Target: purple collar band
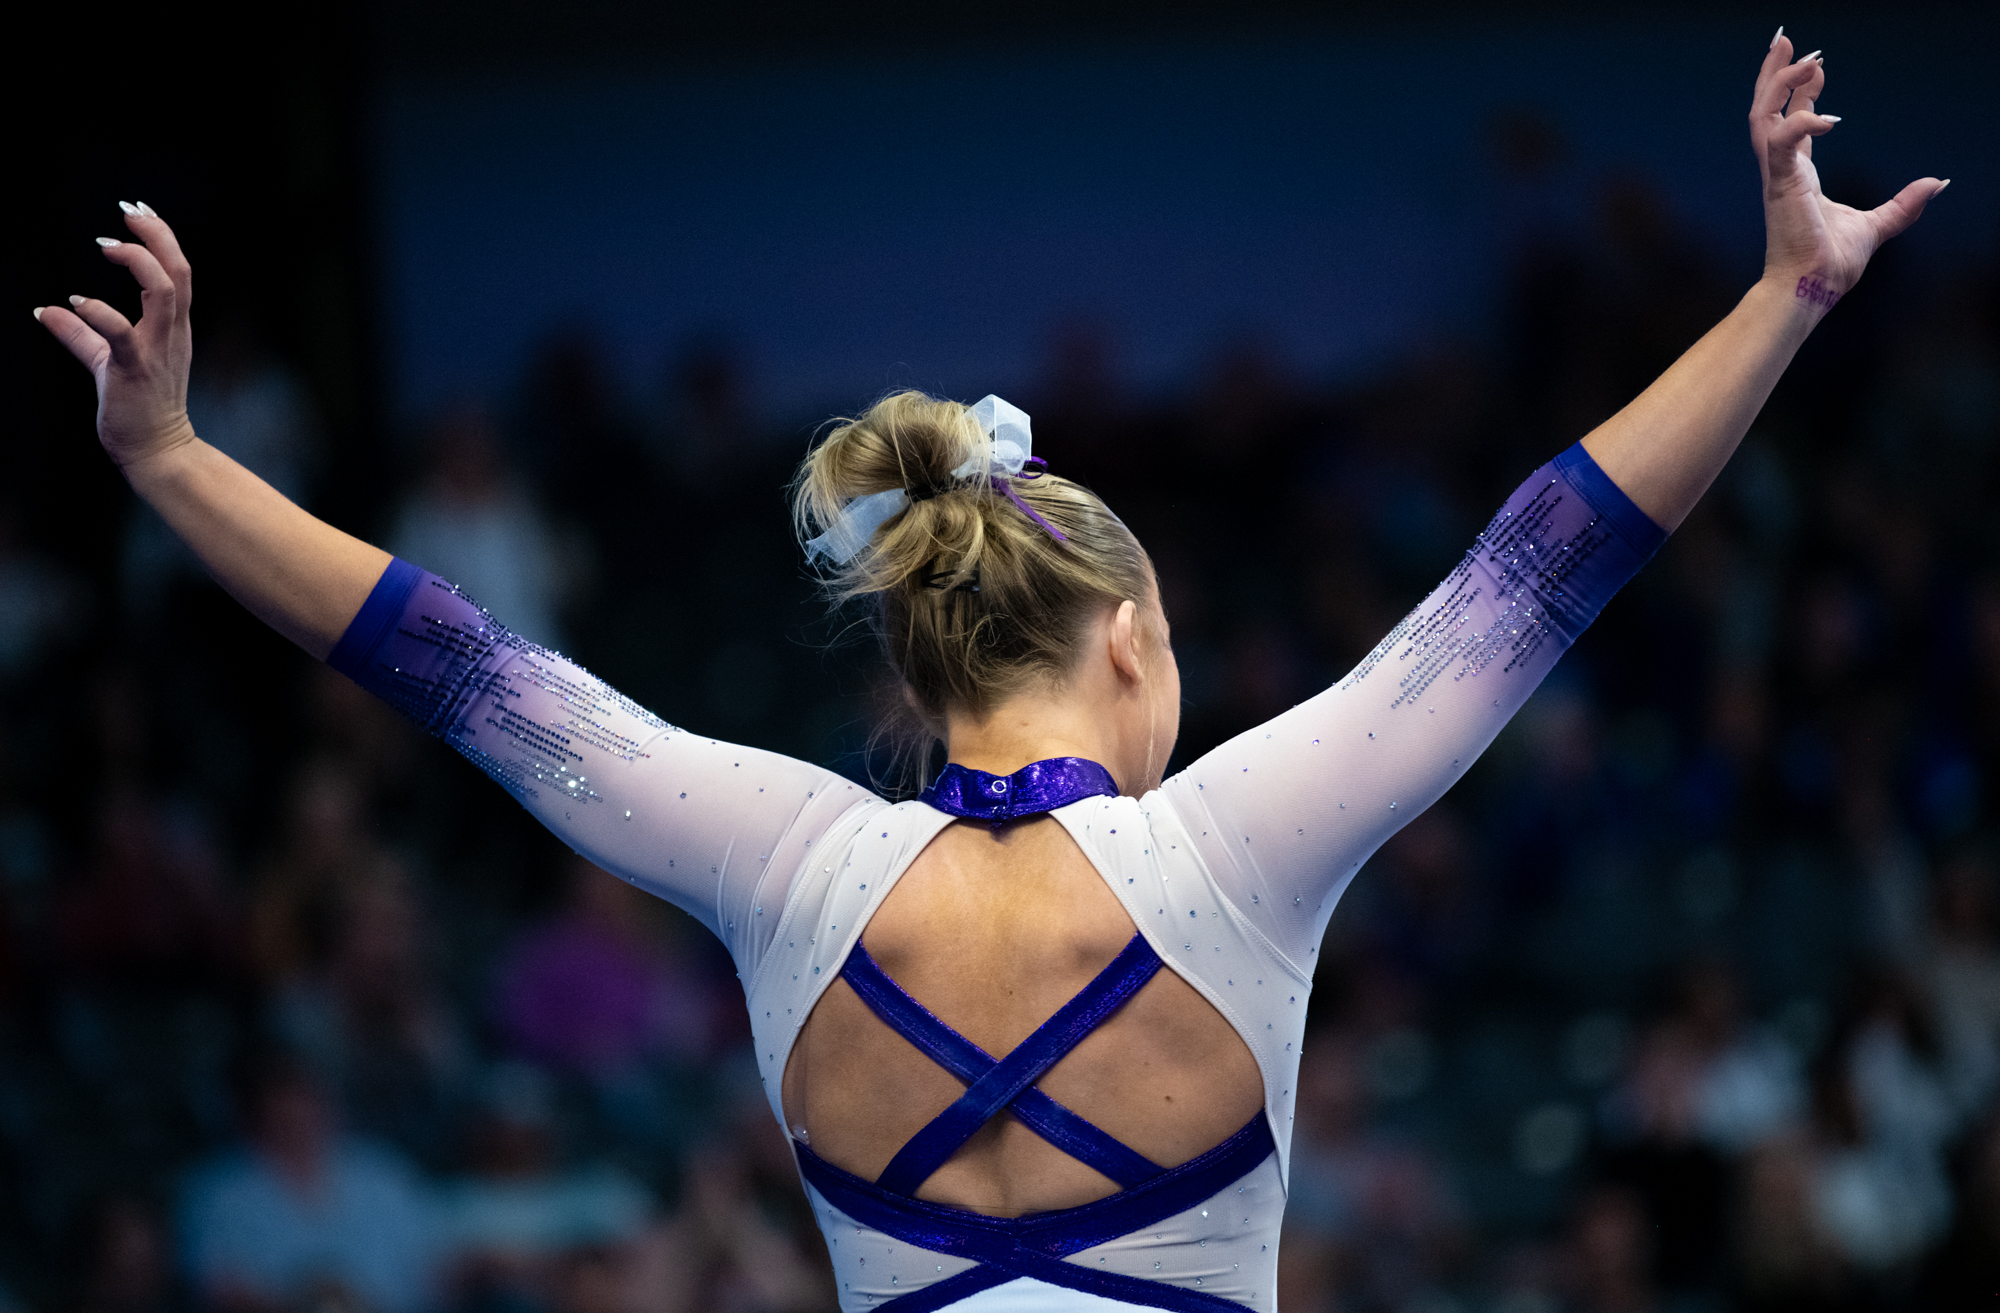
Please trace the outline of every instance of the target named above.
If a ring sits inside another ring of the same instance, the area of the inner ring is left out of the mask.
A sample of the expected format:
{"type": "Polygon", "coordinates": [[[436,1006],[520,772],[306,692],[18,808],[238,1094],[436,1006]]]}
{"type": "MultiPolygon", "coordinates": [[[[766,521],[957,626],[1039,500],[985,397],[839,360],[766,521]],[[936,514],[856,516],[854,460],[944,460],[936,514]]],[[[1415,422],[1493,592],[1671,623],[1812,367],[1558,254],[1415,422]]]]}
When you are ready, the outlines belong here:
{"type": "Polygon", "coordinates": [[[1101,765],[1083,758],[1067,757],[1037,761],[1005,777],[949,763],[933,783],[918,796],[921,802],[956,816],[992,821],[996,826],[1008,820],[1040,814],[1092,796],[1117,796],[1118,789],[1110,773],[1101,765]]]}

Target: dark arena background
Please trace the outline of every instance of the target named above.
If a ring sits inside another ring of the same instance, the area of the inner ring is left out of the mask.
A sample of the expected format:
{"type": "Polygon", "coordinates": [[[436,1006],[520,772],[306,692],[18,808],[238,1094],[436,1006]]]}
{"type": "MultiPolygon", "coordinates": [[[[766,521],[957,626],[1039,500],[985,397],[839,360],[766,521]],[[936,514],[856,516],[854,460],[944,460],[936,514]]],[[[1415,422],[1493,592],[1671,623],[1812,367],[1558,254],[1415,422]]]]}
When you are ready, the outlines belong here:
{"type": "Polygon", "coordinates": [[[1333,919],[1313,995],[1282,1269],[1285,1313],[1667,1313],[1995,1308],[2000,1286],[2000,161],[1986,101],[1999,28],[1992,6],[1169,5],[413,3],[54,13],[17,45],[0,508],[0,1313],[806,1313],[835,1307],[830,1267],[759,1087],[729,960],[689,919],[582,864],[472,768],[258,626],[203,577],[96,449],[89,380],[25,313],[73,292],[137,301],[90,239],[120,232],[117,200],[148,201],[175,224],[198,272],[193,413],[201,431],[317,512],[435,569],[677,724],[868,774],[872,654],[822,614],[787,523],[783,487],[818,423],[898,386],[1013,399],[1034,415],[1037,454],[1101,492],[1156,554],[1187,688],[1180,762],[1337,679],[1433,585],[1517,480],[1625,402],[1729,307],[1760,270],[1760,196],[1743,113],[1773,27],[1825,52],[1836,129],[1815,151],[1830,195],[1866,207],[1927,172],[1955,181],[1809,341],[1713,494],[1571,654],[1464,782],[1370,861],[1333,919]],[[203,1206],[214,1173],[341,1154],[359,1163],[366,1205],[236,1215],[203,1206]],[[268,1241],[324,1253],[281,1288],[203,1278],[209,1254],[268,1241]]]}

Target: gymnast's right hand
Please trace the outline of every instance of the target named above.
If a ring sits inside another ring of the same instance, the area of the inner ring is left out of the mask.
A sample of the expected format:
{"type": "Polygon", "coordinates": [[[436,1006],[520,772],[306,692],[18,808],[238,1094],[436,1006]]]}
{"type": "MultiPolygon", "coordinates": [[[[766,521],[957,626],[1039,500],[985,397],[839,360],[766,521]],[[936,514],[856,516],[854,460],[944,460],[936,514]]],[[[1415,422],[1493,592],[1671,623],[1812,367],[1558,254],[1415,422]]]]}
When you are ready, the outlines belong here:
{"type": "Polygon", "coordinates": [[[127,226],[137,242],[98,238],[107,259],[128,269],[141,288],[141,317],[136,325],[104,301],[72,296],[71,307],[37,307],[35,316],[94,376],[97,395],[97,432],[103,448],[122,469],[189,443],[195,436],[185,406],[191,356],[191,268],[169,226],[147,206],[121,203],[127,226]]]}

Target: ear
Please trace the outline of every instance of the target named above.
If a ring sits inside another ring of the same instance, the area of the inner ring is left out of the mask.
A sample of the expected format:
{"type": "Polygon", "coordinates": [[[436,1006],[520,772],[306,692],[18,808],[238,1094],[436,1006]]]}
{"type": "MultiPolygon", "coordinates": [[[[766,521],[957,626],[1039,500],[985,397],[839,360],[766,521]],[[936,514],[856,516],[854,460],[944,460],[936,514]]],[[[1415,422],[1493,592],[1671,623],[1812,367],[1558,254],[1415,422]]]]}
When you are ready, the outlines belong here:
{"type": "Polygon", "coordinates": [[[1130,599],[1120,602],[1110,621],[1108,637],[1108,652],[1114,668],[1125,683],[1137,685],[1144,682],[1145,676],[1136,604],[1130,599]]]}

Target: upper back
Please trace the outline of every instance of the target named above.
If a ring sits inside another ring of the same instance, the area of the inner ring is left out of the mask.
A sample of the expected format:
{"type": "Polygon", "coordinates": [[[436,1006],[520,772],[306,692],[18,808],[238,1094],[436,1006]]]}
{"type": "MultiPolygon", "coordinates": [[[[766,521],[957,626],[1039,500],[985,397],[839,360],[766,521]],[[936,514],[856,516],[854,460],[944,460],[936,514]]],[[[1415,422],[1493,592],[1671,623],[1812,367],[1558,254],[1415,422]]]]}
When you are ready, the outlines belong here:
{"type": "MultiPolygon", "coordinates": [[[[996,828],[964,821],[948,825],[917,855],[867,923],[861,942],[886,973],[932,1012],[996,1058],[1007,1054],[1091,981],[1136,934],[1134,919],[1066,829],[1046,814],[996,828]]],[[[1220,1012],[1172,971],[1162,971],[1036,1083],[1042,1091],[1162,1166],[1174,1166],[1217,1145],[1254,1115],[1264,1102],[1264,1084],[1249,1049],[1220,1012]]],[[[821,994],[784,1070],[786,1123],[834,1164],[872,1180],[916,1131],[961,1095],[966,1087],[889,1028],[842,980],[821,994]]],[[[1114,1192],[1116,1184],[1055,1149],[1005,1114],[995,1118],[917,1191],[920,1198],[1007,1215],[1074,1206],[1114,1192]]]]}

